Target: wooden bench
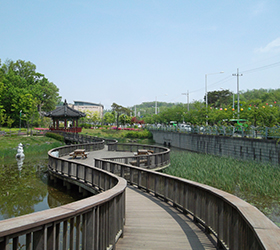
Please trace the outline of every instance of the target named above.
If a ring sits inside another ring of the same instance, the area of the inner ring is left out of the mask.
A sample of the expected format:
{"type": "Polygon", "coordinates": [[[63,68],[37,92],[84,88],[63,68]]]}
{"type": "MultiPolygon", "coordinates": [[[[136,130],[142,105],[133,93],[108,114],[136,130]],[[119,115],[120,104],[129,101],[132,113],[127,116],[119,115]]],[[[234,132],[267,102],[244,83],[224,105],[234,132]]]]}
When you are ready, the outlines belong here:
{"type": "Polygon", "coordinates": [[[75,155],[74,152],[72,152],[68,154],[70,155],[68,156],[74,156],[75,155]]]}
{"type": "Polygon", "coordinates": [[[154,151],[152,150],[138,149],[137,154],[138,155],[149,155],[153,154],[154,151]]]}
{"type": "Polygon", "coordinates": [[[86,151],[83,149],[76,149],[76,150],[70,153],[69,152],[69,156],[72,156],[72,158],[76,158],[77,156],[81,156],[83,158],[87,158],[88,152],[84,152],[86,151]]]}
{"type": "MultiPolygon", "coordinates": [[[[139,166],[141,164],[145,164],[146,167],[147,165],[147,159],[141,159],[143,160],[139,160],[139,166]]],[[[132,160],[134,161],[130,161],[130,164],[134,166],[137,166],[137,160],[132,160]]]]}

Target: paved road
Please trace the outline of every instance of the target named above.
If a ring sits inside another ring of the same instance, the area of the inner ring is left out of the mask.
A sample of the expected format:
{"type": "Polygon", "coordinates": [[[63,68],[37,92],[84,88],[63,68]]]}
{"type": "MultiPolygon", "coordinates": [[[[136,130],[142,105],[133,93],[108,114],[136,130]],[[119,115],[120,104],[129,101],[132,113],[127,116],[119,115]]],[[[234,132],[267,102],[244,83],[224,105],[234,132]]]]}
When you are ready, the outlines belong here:
{"type": "MultiPolygon", "coordinates": [[[[116,250],[130,250],[134,249],[139,250],[153,250],[162,249],[160,250],[170,249],[174,250],[178,249],[212,250],[216,249],[211,241],[202,231],[202,230],[187,217],[179,212],[171,206],[149,194],[143,192],[134,187],[129,186],[126,190],[126,221],[124,229],[124,236],[117,242],[116,250]]],[[[111,152],[106,149],[102,150],[89,152],[87,159],[78,158],[74,161],[84,162],[88,164],[93,164],[95,158],[104,158],[120,156],[131,156],[134,154],[130,152],[111,152]]],[[[64,158],[70,159],[70,156],[65,156],[64,158]]]]}

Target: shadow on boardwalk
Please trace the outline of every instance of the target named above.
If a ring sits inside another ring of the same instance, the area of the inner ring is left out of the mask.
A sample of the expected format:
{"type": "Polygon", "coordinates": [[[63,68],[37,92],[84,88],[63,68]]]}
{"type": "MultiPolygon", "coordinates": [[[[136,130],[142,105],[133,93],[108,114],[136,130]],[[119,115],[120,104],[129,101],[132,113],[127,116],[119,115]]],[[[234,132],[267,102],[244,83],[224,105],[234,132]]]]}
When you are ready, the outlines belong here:
{"type": "Polygon", "coordinates": [[[126,190],[126,221],[124,229],[124,236],[118,242],[116,248],[118,250],[128,250],[135,249],[140,250],[149,249],[198,249],[216,249],[212,242],[197,225],[193,223],[191,219],[187,217],[168,204],[149,194],[143,192],[134,187],[129,186],[126,190]]]}

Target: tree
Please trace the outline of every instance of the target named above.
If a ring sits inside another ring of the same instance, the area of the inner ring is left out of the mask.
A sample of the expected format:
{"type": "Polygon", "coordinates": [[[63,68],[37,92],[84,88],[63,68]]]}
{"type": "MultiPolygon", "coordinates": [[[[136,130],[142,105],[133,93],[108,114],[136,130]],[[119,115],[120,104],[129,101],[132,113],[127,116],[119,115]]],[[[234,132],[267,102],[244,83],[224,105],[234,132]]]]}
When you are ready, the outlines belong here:
{"type": "Polygon", "coordinates": [[[110,112],[106,112],[104,115],[103,120],[105,124],[111,124],[115,122],[115,118],[114,114],[110,112]]]}
{"type": "Polygon", "coordinates": [[[15,101],[12,105],[12,111],[16,114],[23,114],[23,117],[22,115],[21,120],[25,121],[27,125],[28,131],[31,125],[32,126],[34,120],[36,115],[38,113],[36,109],[37,100],[31,94],[27,93],[23,93],[18,95],[16,100],[15,101]]]}
{"type": "Polygon", "coordinates": [[[61,99],[61,98],[58,93],[59,89],[51,82],[49,82],[47,78],[43,77],[42,79],[37,82],[38,83],[30,86],[30,91],[34,97],[38,100],[38,111],[41,112],[41,110],[46,111],[50,111],[54,109],[57,104],[61,99]]]}
{"type": "MultiPolygon", "coordinates": [[[[220,91],[211,91],[207,93],[208,100],[208,104],[211,106],[212,105],[215,107],[220,107],[229,105],[232,99],[232,97],[233,93],[231,91],[227,90],[222,90],[220,91]]],[[[206,96],[204,96],[204,100],[206,100],[206,96]]]]}
{"type": "Polygon", "coordinates": [[[112,110],[116,113],[117,129],[119,126],[119,118],[121,114],[131,115],[130,114],[130,112],[133,112],[128,108],[126,108],[122,106],[115,103],[114,102],[111,106],[112,110]]]}
{"type": "Polygon", "coordinates": [[[50,111],[54,109],[56,105],[60,100],[58,92],[60,90],[42,74],[37,72],[35,64],[21,60],[14,62],[11,60],[7,60],[2,66],[0,60],[0,113],[3,112],[12,119],[15,120],[15,124],[18,124],[19,118],[19,111],[23,109],[26,116],[26,122],[31,125],[35,120],[39,121],[39,115],[38,111],[50,111]]]}
{"type": "Polygon", "coordinates": [[[82,121],[90,124],[95,124],[99,122],[100,122],[100,120],[99,113],[96,111],[85,110],[86,117],[81,118],[82,121]]]}

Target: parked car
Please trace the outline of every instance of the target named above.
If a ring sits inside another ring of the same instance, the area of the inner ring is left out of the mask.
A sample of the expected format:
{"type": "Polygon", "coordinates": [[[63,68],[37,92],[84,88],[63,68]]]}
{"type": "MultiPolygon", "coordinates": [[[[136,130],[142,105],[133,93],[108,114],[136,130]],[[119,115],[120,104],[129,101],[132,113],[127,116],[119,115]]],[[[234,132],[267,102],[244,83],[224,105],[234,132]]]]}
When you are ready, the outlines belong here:
{"type": "Polygon", "coordinates": [[[192,130],[191,126],[186,124],[179,124],[179,130],[182,131],[187,132],[191,132],[192,130]]]}

